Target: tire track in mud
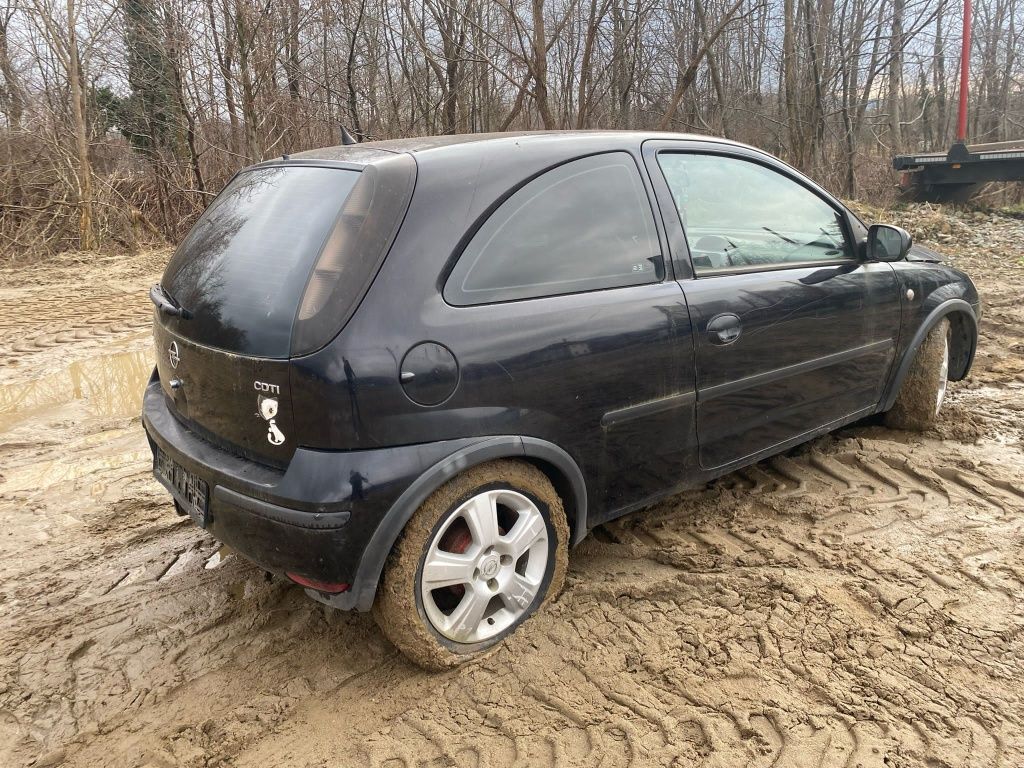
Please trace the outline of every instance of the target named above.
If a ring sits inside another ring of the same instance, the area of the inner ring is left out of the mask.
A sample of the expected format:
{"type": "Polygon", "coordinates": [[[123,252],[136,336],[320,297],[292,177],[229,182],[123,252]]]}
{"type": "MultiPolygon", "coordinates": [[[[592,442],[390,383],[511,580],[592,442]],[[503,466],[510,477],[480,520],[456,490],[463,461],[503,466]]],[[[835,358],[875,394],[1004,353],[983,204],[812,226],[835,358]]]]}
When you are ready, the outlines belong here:
{"type": "MultiPolygon", "coordinates": [[[[88,590],[56,589],[45,604],[23,610],[18,633],[0,631],[5,657],[16,660],[8,675],[0,675],[0,690],[33,692],[31,698],[9,704],[1,693],[0,700],[20,725],[22,739],[35,730],[57,743],[73,742],[77,735],[131,721],[143,711],[171,707],[191,681],[211,680],[187,698],[189,717],[237,715],[237,729],[249,729],[254,737],[290,706],[294,697],[282,695],[297,675],[291,657],[315,664],[307,644],[318,645],[324,653],[342,643],[360,643],[366,648],[353,654],[357,663],[384,652],[383,641],[361,638],[370,626],[367,617],[326,617],[324,611],[308,601],[299,590],[281,583],[267,584],[253,567],[232,558],[213,571],[204,567],[216,546],[185,526],[168,536],[158,537],[147,550],[126,553],[91,568],[82,563],[77,581],[94,587],[88,590]],[[248,710],[249,700],[263,696],[266,709],[248,710]],[[264,693],[267,685],[279,692],[264,693]]],[[[117,764],[135,765],[151,745],[116,745],[117,764]]],[[[111,763],[94,754],[85,764],[111,763]]],[[[61,567],[48,574],[58,581],[61,567]]],[[[197,737],[209,734],[199,728],[197,737]]]]}
{"type": "Polygon", "coordinates": [[[7,290],[3,298],[5,304],[17,307],[17,311],[0,314],[0,370],[30,376],[32,370],[53,362],[52,356],[64,350],[74,349],[80,351],[144,330],[152,321],[152,306],[148,299],[148,285],[156,281],[168,254],[163,251],[154,251],[130,260],[99,259],[99,265],[79,262],[61,266],[63,283],[53,283],[54,276],[40,266],[3,272],[2,278],[16,286],[7,290]]]}
{"type": "MultiPolygon", "coordinates": [[[[1013,484],[948,452],[938,464],[927,448],[877,440],[839,439],[741,471],[701,490],[604,526],[585,546],[567,593],[552,611],[531,621],[530,632],[443,689],[441,700],[417,704],[367,739],[357,764],[384,765],[448,760],[454,765],[489,764],[478,758],[493,746],[503,765],[654,765],[845,766],[893,764],[1003,765],[1008,738],[1019,756],[1021,716],[1014,693],[990,694],[1009,672],[997,660],[1002,656],[1020,674],[1020,615],[1001,623],[991,612],[1013,613],[1015,595],[1007,578],[991,567],[1006,540],[1020,543],[1024,497],[1013,484]],[[979,638],[981,622],[991,661],[960,637],[979,638]],[[551,668],[532,669],[529,659],[559,659],[551,668]],[[956,608],[981,602],[988,607],[961,615],[956,608]],[[531,705],[498,692],[522,690],[531,705]],[[653,562],[656,572],[637,565],[639,559],[653,562]],[[974,550],[975,540],[995,544],[974,550]]],[[[280,754],[262,744],[250,753],[263,759],[280,754]]]]}
{"type": "MultiPolygon", "coordinates": [[[[0,633],[0,765],[23,765],[58,749],[67,765],[408,765],[866,767],[1006,766],[1024,764],[1020,680],[1024,678],[1024,460],[1015,437],[1024,434],[1024,363],[1007,352],[1020,337],[1017,303],[988,303],[996,319],[978,362],[979,387],[954,389],[951,414],[923,439],[861,424],[599,528],[573,554],[567,589],[558,601],[488,659],[440,676],[414,670],[382,637],[369,618],[328,611],[231,556],[221,563],[213,540],[179,519],[148,473],[145,442],[131,419],[89,419],[72,408],[55,420],[40,415],[0,438],[0,512],[18,535],[7,537],[0,569],[0,633]]],[[[126,339],[150,322],[145,278],[138,285],[99,279],[71,305],[62,301],[84,282],[76,277],[63,289],[13,288],[30,299],[22,316],[0,318],[0,364],[18,376],[126,339]]]]}
{"type": "Polygon", "coordinates": [[[109,322],[106,316],[96,321],[85,320],[89,327],[71,330],[55,331],[51,330],[23,335],[18,342],[7,348],[0,346],[0,354],[5,355],[0,366],[11,366],[12,362],[33,354],[60,346],[83,341],[99,341],[148,328],[152,319],[139,312],[132,312],[124,314],[124,320],[109,322]]]}
{"type": "MultiPolygon", "coordinates": [[[[207,569],[217,543],[177,517],[162,492],[148,478],[148,462],[128,454],[122,474],[133,481],[106,490],[115,497],[98,506],[90,496],[77,521],[14,572],[8,563],[0,593],[2,609],[18,616],[17,624],[0,626],[0,765],[22,765],[58,744],[71,748],[99,730],[135,722],[109,747],[82,758],[85,764],[138,765],[143,753],[167,764],[187,762],[206,749],[222,752],[261,735],[306,694],[296,680],[303,673],[326,680],[368,668],[393,653],[373,631],[369,618],[330,612],[307,600],[300,590],[280,582],[266,583],[258,570],[234,557],[207,569]],[[152,730],[168,727],[164,709],[176,710],[183,698],[188,716],[223,718],[225,731],[188,727],[169,740],[167,748],[130,735],[145,721],[152,730]],[[350,643],[355,646],[347,665],[327,658],[334,647],[350,643]]],[[[21,492],[25,498],[73,500],[76,478],[65,473],[47,473],[41,486],[21,492]]],[[[41,451],[34,459],[48,465],[52,452],[41,451]]],[[[0,480],[0,501],[12,499],[0,480]]]]}

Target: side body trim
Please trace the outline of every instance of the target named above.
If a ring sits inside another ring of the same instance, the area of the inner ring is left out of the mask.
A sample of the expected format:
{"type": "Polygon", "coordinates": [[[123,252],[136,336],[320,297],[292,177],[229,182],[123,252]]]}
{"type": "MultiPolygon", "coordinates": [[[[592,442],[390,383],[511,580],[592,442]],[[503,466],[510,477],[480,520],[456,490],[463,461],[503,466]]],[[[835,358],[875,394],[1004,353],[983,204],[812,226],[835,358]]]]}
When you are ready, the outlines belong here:
{"type": "Polygon", "coordinates": [[[607,428],[615,426],[632,420],[649,416],[693,404],[696,399],[696,393],[691,391],[672,395],[638,404],[610,411],[604,414],[601,420],[601,426],[607,428]]]}
{"type": "Polygon", "coordinates": [[[698,400],[703,402],[751,387],[768,383],[855,359],[861,356],[891,348],[894,344],[890,338],[810,360],[775,369],[736,380],[704,388],[698,391],[698,400]]]}

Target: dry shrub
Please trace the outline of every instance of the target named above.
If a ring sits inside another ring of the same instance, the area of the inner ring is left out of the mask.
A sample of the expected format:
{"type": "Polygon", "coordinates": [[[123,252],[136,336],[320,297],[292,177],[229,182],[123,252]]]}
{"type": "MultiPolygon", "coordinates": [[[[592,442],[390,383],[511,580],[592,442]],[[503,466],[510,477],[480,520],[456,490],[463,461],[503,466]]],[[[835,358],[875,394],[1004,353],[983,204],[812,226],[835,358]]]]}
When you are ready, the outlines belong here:
{"type": "MultiPolygon", "coordinates": [[[[91,142],[90,157],[93,168],[93,219],[98,251],[133,254],[179,240],[205,207],[211,196],[193,190],[188,171],[162,158],[144,156],[111,131],[91,142]]],[[[22,263],[80,248],[77,164],[65,137],[59,142],[45,131],[0,132],[0,263],[22,263]]],[[[231,171],[216,174],[217,189],[222,185],[231,171]]]]}
{"type": "MultiPolygon", "coordinates": [[[[64,146],[44,134],[23,131],[0,134],[0,157],[6,159],[0,177],[0,262],[31,261],[40,257],[78,248],[80,213],[77,197],[78,181],[75,171],[77,165],[64,146]]],[[[93,181],[93,213],[98,249],[131,253],[165,242],[164,236],[144,212],[148,176],[124,161],[125,154],[100,142],[96,147],[96,168],[93,181]]]]}

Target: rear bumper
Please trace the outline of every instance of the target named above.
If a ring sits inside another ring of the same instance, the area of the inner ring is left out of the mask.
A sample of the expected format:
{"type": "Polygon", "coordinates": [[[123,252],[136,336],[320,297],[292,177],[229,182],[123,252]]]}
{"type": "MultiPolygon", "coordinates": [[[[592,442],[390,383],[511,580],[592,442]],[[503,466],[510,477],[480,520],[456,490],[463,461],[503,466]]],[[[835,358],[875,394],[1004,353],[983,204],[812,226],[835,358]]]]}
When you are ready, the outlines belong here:
{"type": "MultiPolygon", "coordinates": [[[[368,543],[399,497],[429,468],[474,440],[458,440],[364,451],[327,451],[298,448],[285,471],[276,469],[239,457],[205,441],[173,417],[158,381],[152,381],[144,394],[142,421],[154,453],[156,447],[208,483],[208,531],[219,540],[268,571],[279,574],[295,573],[316,581],[351,584],[350,590],[330,597],[330,604],[338,608],[366,610],[372,605],[372,585],[361,584],[359,567],[368,543]]],[[[318,593],[308,590],[313,597],[322,598],[318,593]]]]}

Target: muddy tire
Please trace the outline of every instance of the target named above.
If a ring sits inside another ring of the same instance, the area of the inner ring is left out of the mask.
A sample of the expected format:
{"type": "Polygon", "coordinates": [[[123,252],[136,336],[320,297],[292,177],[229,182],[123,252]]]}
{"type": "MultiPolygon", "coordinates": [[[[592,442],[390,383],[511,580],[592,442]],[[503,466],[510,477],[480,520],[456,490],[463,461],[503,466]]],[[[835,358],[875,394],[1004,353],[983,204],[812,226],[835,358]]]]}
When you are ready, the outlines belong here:
{"type": "Polygon", "coordinates": [[[374,606],[374,617],[386,636],[411,660],[428,669],[446,669],[488,654],[541,607],[555,598],[563,587],[567,565],[569,533],[562,502],[548,478],[538,469],[521,461],[499,460],[471,468],[450,480],[433,493],[412,516],[388,558],[374,606]]]}
{"type": "Polygon", "coordinates": [[[887,426],[900,429],[923,431],[931,427],[935,422],[944,400],[948,381],[949,344],[949,321],[943,318],[929,333],[919,348],[909,371],[901,386],[896,402],[885,418],[887,426]]]}

